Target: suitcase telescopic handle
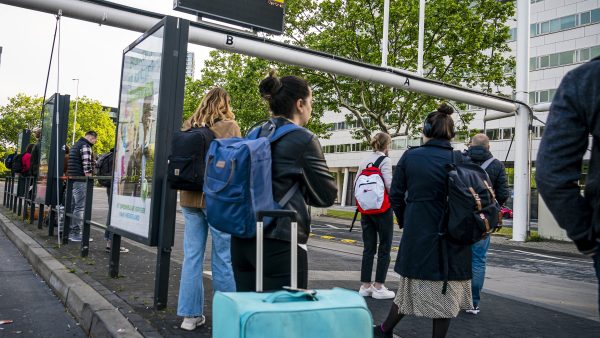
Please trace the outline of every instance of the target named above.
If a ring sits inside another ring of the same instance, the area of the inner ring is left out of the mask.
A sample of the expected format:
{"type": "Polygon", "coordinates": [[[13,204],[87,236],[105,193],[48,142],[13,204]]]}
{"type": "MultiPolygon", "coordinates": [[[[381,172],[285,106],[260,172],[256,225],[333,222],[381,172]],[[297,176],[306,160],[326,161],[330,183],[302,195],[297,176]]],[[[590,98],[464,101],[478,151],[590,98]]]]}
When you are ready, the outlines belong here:
{"type": "Polygon", "coordinates": [[[283,218],[288,216],[291,220],[291,285],[291,289],[297,289],[297,277],[298,273],[297,268],[297,260],[298,240],[297,233],[298,229],[297,222],[297,212],[289,210],[266,210],[257,212],[256,247],[256,292],[263,292],[263,273],[264,227],[263,218],[268,217],[283,218]]]}

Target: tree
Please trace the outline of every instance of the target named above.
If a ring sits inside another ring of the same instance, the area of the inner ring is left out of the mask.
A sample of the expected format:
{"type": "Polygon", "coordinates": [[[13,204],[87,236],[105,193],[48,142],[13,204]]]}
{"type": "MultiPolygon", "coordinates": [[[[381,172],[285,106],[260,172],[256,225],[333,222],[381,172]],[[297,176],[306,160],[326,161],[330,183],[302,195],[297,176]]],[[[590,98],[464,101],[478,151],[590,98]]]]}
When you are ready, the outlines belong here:
{"type": "Polygon", "coordinates": [[[14,149],[18,143],[18,139],[19,135],[23,129],[32,129],[40,125],[40,116],[42,104],[42,98],[35,96],[31,97],[21,93],[8,99],[8,103],[4,106],[0,106],[0,151],[5,151],[9,149],[14,149]]]}
{"type": "MultiPolygon", "coordinates": [[[[105,109],[99,101],[88,98],[84,96],[79,98],[77,104],[77,123],[75,135],[75,143],[80,138],[84,136],[87,131],[94,130],[98,135],[97,142],[93,148],[96,154],[101,154],[107,152],[114,147],[116,127],[109,114],[109,109],[105,109]]],[[[69,122],[67,134],[67,145],[71,145],[75,107],[75,101],[71,100],[70,105],[69,118],[69,122]]]]}
{"type": "MultiPolygon", "coordinates": [[[[36,127],[41,127],[41,118],[42,98],[35,96],[32,97],[25,94],[19,94],[8,99],[8,103],[4,106],[0,106],[0,153],[6,152],[9,149],[14,149],[18,141],[18,135],[24,129],[33,129],[36,127]]],[[[99,101],[85,97],[79,98],[78,106],[76,136],[76,141],[85,134],[86,131],[93,130],[98,133],[98,141],[94,148],[95,152],[99,154],[107,151],[114,146],[115,138],[115,126],[111,119],[107,110],[103,108],[99,101]]],[[[73,125],[75,101],[70,102],[69,122],[66,141],[67,145],[71,145],[71,141],[73,125]]],[[[38,142],[32,138],[31,142],[38,142]]]]}
{"type": "MultiPolygon", "coordinates": [[[[514,4],[498,2],[494,0],[431,0],[427,2],[424,47],[424,61],[425,77],[453,84],[478,88],[491,92],[499,92],[499,87],[514,86],[514,77],[505,70],[514,68],[514,59],[508,55],[509,28],[504,24],[514,13],[514,4]]],[[[382,38],[383,14],[383,1],[361,0],[288,0],[286,6],[286,27],[283,40],[292,44],[371,64],[381,64],[380,42],[382,38]]],[[[417,130],[424,116],[438,105],[438,100],[425,95],[313,70],[282,66],[282,68],[296,71],[302,74],[313,87],[315,97],[314,106],[318,113],[326,110],[339,111],[345,109],[347,122],[358,127],[353,132],[354,138],[369,141],[372,133],[379,130],[387,132],[392,136],[407,135],[417,130]]],[[[388,66],[415,71],[417,62],[418,24],[418,0],[391,1],[388,66]]],[[[218,64],[227,68],[217,69],[227,75],[220,79],[225,87],[237,87],[233,84],[256,83],[257,78],[248,78],[244,68],[255,64],[252,59],[241,56],[220,52],[212,53],[206,65],[218,64]]],[[[472,116],[465,114],[461,127],[466,128],[472,116]]]]}

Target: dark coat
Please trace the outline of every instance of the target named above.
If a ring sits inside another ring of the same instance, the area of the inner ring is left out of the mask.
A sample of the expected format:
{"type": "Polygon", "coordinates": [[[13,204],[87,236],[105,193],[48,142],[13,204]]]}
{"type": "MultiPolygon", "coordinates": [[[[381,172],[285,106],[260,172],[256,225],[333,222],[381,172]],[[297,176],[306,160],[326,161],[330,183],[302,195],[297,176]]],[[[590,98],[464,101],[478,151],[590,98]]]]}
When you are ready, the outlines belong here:
{"type": "Polygon", "coordinates": [[[593,254],[600,250],[600,211],[600,56],[568,72],[563,79],[554,97],[538,153],[536,167],[536,181],[539,192],[558,223],[575,243],[579,250],[587,254],[593,254]],[[578,181],[581,177],[582,163],[583,157],[589,146],[590,133],[594,140],[586,179],[585,196],[581,195],[578,181]]]}
{"type": "MultiPolygon", "coordinates": [[[[504,164],[497,159],[494,159],[485,170],[490,178],[496,197],[496,199],[500,205],[504,205],[510,195],[506,173],[504,164]]],[[[482,164],[493,156],[489,150],[482,146],[471,146],[468,151],[467,154],[475,164],[480,165],[482,164]]]]}
{"type": "MultiPolygon", "coordinates": [[[[394,270],[402,276],[415,279],[439,281],[444,280],[442,268],[440,261],[440,222],[444,211],[446,195],[446,180],[447,172],[445,165],[452,163],[452,147],[448,141],[434,139],[420,147],[412,148],[405,152],[399,161],[394,173],[390,195],[390,201],[399,223],[404,229],[394,270]]],[[[471,279],[471,251],[470,246],[462,246],[448,242],[448,255],[449,269],[448,280],[466,280],[471,279]]]]}
{"type": "MultiPolygon", "coordinates": [[[[317,137],[307,129],[303,128],[293,131],[271,144],[273,196],[276,201],[280,200],[296,182],[300,183],[299,189],[284,207],[284,209],[298,211],[298,242],[302,244],[307,242],[310,232],[311,217],[306,204],[318,207],[327,207],[333,204],[337,195],[337,185],[327,166],[317,137]]],[[[275,220],[276,224],[270,224],[265,227],[265,238],[269,238],[290,241],[290,220],[285,218],[275,220]]],[[[293,122],[284,118],[274,118],[277,127],[293,122]]],[[[265,128],[259,136],[265,136],[270,132],[265,128]]]]}

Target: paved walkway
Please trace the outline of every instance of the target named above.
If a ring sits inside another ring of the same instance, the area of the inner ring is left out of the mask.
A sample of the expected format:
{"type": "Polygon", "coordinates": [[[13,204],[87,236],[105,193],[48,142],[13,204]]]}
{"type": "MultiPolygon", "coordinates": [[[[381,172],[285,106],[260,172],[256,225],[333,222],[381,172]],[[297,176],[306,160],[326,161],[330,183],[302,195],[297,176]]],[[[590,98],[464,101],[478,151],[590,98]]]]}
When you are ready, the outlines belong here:
{"type": "Polygon", "coordinates": [[[87,337],[76,321],[66,310],[64,306],[40,276],[34,272],[29,264],[12,242],[7,238],[4,232],[0,231],[0,321],[12,320],[12,323],[0,324],[0,337],[55,337],[59,338],[66,337],[87,337]]]}

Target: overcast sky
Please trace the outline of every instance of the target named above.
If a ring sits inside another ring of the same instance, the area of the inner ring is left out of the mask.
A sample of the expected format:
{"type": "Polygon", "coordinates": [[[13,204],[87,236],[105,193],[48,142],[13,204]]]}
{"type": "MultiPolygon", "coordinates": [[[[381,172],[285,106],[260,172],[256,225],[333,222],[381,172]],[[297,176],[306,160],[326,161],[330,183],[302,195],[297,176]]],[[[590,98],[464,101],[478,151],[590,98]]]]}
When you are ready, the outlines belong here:
{"type": "MultiPolygon", "coordinates": [[[[141,35],[140,33],[63,17],[61,22],[60,77],[57,77],[57,55],[55,50],[52,70],[48,87],[48,96],[57,91],[57,78],[60,94],[70,94],[73,101],[76,94],[76,82],[72,78],[79,78],[79,96],[86,96],[98,100],[104,105],[117,107],[122,55],[123,49],[141,35]]],[[[53,15],[0,4],[0,44],[3,48],[0,61],[0,105],[6,104],[8,98],[20,93],[43,96],[56,20],[53,15]]],[[[193,19],[193,16],[172,10],[173,0],[123,0],[114,2],[155,12],[193,19]]],[[[187,50],[196,53],[196,75],[210,49],[190,44],[187,50]]]]}

